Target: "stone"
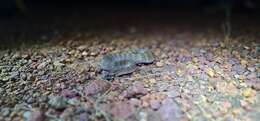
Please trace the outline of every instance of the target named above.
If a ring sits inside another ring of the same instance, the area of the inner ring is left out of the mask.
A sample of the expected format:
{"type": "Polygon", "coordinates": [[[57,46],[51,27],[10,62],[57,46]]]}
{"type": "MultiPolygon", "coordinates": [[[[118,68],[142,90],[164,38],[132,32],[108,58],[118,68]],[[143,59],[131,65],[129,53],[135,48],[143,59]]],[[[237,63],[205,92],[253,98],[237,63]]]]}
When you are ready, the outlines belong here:
{"type": "Polygon", "coordinates": [[[75,106],[80,105],[80,101],[78,99],[74,98],[68,100],[68,104],[73,105],[75,106]]]}
{"type": "Polygon", "coordinates": [[[155,110],[159,109],[161,105],[160,102],[161,101],[155,100],[151,100],[150,103],[151,108],[155,110]]]}
{"type": "Polygon", "coordinates": [[[209,68],[207,70],[206,68],[206,72],[210,77],[214,77],[215,74],[213,69],[209,68]]]}
{"type": "Polygon", "coordinates": [[[85,95],[88,96],[94,95],[100,93],[104,93],[108,88],[109,90],[110,84],[108,82],[101,80],[93,80],[95,81],[91,81],[85,89],[85,95]]]}
{"type": "Polygon", "coordinates": [[[1,111],[2,116],[6,117],[11,113],[9,108],[3,108],[1,111]]]}
{"type": "Polygon", "coordinates": [[[182,116],[182,114],[181,110],[179,106],[173,99],[169,98],[168,98],[163,101],[161,106],[159,110],[158,111],[158,112],[160,116],[163,121],[180,121],[182,116]]]}
{"type": "Polygon", "coordinates": [[[29,121],[30,118],[32,113],[30,112],[32,111],[27,111],[23,113],[23,117],[25,121],[29,121]]]}
{"type": "Polygon", "coordinates": [[[128,87],[128,89],[124,91],[121,95],[124,97],[130,98],[138,96],[147,94],[147,92],[148,92],[143,83],[139,82],[134,82],[134,84],[132,86],[128,87]]]}
{"type": "Polygon", "coordinates": [[[54,96],[53,98],[52,96],[48,102],[49,105],[53,108],[58,110],[63,109],[65,109],[67,106],[67,102],[66,98],[65,98],[61,96],[54,96]]]}
{"type": "Polygon", "coordinates": [[[162,67],[164,64],[161,62],[156,62],[156,66],[158,67],[162,67]]]}
{"type": "Polygon", "coordinates": [[[12,72],[10,76],[10,78],[13,82],[14,81],[19,79],[19,72],[12,72]]]}
{"type": "Polygon", "coordinates": [[[241,65],[237,64],[238,65],[234,65],[232,68],[232,71],[236,72],[237,74],[241,75],[245,72],[245,68],[241,65]]]}
{"type": "Polygon", "coordinates": [[[37,111],[33,111],[30,116],[28,121],[44,121],[45,117],[44,113],[42,111],[36,110],[37,111]]]}
{"type": "Polygon", "coordinates": [[[242,93],[242,95],[246,97],[247,98],[249,98],[253,96],[254,94],[252,89],[250,88],[245,89],[242,93]]]}
{"type": "Polygon", "coordinates": [[[37,66],[37,69],[42,69],[47,66],[48,63],[47,62],[43,62],[37,66]]]}

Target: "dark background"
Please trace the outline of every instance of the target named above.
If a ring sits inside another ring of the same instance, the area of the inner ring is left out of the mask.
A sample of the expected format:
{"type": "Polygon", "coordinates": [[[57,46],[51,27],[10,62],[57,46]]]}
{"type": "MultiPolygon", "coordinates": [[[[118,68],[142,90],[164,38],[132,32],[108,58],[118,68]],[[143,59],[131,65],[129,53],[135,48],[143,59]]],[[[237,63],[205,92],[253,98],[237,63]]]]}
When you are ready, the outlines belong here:
{"type": "Polygon", "coordinates": [[[51,15],[49,14],[55,15],[86,14],[106,13],[121,12],[119,13],[126,12],[137,12],[141,11],[150,12],[186,12],[211,14],[225,12],[227,9],[232,10],[233,13],[246,14],[254,14],[258,15],[260,11],[259,7],[260,5],[259,0],[0,0],[0,15],[2,18],[15,16],[18,15],[51,15]]]}
{"type": "Polygon", "coordinates": [[[241,31],[247,34],[251,33],[259,35],[258,32],[260,17],[260,0],[0,0],[0,49],[13,48],[20,47],[21,44],[30,46],[30,45],[46,43],[50,41],[58,41],[62,40],[66,41],[68,39],[56,39],[59,38],[65,38],[74,37],[76,33],[92,32],[96,32],[100,34],[116,30],[128,30],[129,27],[133,25],[146,32],[148,30],[159,30],[163,28],[174,28],[178,27],[180,31],[185,31],[189,32],[194,31],[199,32],[199,31],[203,32],[209,29],[212,31],[213,29],[218,31],[221,33],[223,30],[223,24],[232,23],[232,36],[241,35],[241,31]],[[250,31],[246,29],[247,27],[250,31]]]}

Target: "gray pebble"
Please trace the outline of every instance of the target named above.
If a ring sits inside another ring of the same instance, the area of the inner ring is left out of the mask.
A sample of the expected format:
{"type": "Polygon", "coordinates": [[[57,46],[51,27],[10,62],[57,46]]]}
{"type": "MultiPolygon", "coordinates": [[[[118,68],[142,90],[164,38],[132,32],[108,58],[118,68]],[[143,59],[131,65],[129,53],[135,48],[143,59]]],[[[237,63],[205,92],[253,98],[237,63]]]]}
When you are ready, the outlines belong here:
{"type": "Polygon", "coordinates": [[[80,101],[75,98],[70,99],[68,100],[68,104],[72,105],[76,105],[74,106],[79,105],[80,105],[80,101]]]}
{"type": "Polygon", "coordinates": [[[229,64],[234,65],[239,63],[240,62],[236,59],[232,58],[231,57],[228,61],[229,64]]]}
{"type": "Polygon", "coordinates": [[[245,72],[245,68],[241,65],[237,65],[239,64],[235,65],[232,67],[232,71],[234,71],[238,74],[241,75],[245,72]]]}
{"type": "Polygon", "coordinates": [[[25,121],[29,121],[29,119],[32,113],[29,111],[27,111],[23,113],[23,117],[25,121]]]}
{"type": "Polygon", "coordinates": [[[42,69],[49,63],[45,62],[42,62],[42,63],[38,65],[37,69],[42,69]]]}
{"type": "Polygon", "coordinates": [[[19,72],[12,72],[10,76],[10,78],[13,82],[14,81],[19,79],[19,72]]]}
{"type": "Polygon", "coordinates": [[[22,80],[26,80],[27,78],[27,77],[26,73],[21,73],[20,76],[22,80]]]}
{"type": "Polygon", "coordinates": [[[4,108],[1,110],[1,114],[5,117],[7,117],[10,113],[10,109],[8,108],[4,108]]]}
{"type": "Polygon", "coordinates": [[[254,72],[255,70],[255,68],[253,67],[249,67],[247,68],[250,72],[254,72]]]}
{"type": "Polygon", "coordinates": [[[53,96],[55,97],[50,97],[50,101],[49,99],[48,103],[52,108],[56,109],[60,110],[58,109],[63,109],[67,107],[67,102],[66,98],[65,98],[61,96],[53,96]]]}
{"type": "Polygon", "coordinates": [[[257,78],[257,77],[256,73],[251,73],[247,75],[247,77],[248,79],[252,79],[257,78]]]}

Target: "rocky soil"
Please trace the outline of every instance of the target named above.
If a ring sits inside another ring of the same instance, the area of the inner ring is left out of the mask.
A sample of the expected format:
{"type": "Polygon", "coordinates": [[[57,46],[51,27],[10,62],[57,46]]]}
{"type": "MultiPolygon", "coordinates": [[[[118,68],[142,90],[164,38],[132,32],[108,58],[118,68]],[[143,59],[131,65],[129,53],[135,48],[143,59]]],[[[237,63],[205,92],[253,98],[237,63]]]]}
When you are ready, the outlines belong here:
{"type": "Polygon", "coordinates": [[[50,41],[39,44],[24,47],[21,49],[4,49],[0,51],[0,120],[9,121],[112,121],[119,121],[123,120],[128,121],[209,121],[213,120],[220,121],[257,121],[260,117],[260,45],[258,36],[241,34],[229,37],[217,30],[209,28],[198,30],[193,28],[193,26],[176,26],[178,25],[164,26],[159,25],[148,27],[145,25],[133,25],[120,28],[108,29],[100,30],[96,29],[86,31],[77,29],[72,31],[67,29],[69,35],[64,32],[55,31],[55,36],[42,35],[40,39],[49,39],[58,41],[50,41]],[[154,64],[143,65],[139,66],[137,70],[131,74],[120,76],[111,81],[103,80],[97,71],[96,66],[102,56],[107,53],[134,49],[137,48],[149,48],[153,53],[156,58],[154,64]]]}

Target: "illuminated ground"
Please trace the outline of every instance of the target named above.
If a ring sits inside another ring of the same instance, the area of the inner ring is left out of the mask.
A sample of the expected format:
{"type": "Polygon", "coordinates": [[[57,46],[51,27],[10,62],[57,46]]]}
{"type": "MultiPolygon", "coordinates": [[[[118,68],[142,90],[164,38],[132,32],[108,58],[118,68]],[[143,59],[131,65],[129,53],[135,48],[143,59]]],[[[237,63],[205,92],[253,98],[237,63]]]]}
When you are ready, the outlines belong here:
{"type": "Polygon", "coordinates": [[[118,19],[113,17],[108,17],[103,21],[102,17],[85,18],[75,17],[54,18],[49,21],[39,18],[32,22],[33,24],[18,22],[14,25],[7,22],[3,22],[7,28],[2,36],[4,49],[0,53],[0,103],[1,107],[0,120],[18,121],[22,119],[31,121],[54,120],[78,120],[82,121],[89,120],[97,121],[101,120],[154,121],[173,121],[177,120],[188,121],[230,120],[257,121],[260,117],[260,95],[259,40],[259,28],[252,22],[245,22],[242,17],[230,25],[232,29],[230,34],[221,28],[223,19],[192,17],[177,18],[166,16],[150,16],[146,18],[141,16],[122,16],[118,19]],[[116,78],[112,81],[102,80],[96,69],[96,65],[101,57],[107,53],[135,48],[149,48],[153,53],[156,59],[154,63],[149,65],[141,65],[134,73],[116,78]],[[8,47],[15,47],[21,49],[5,49],[8,47]]]}

